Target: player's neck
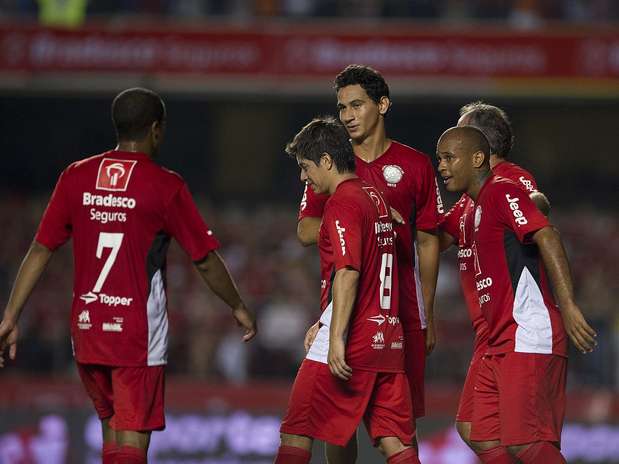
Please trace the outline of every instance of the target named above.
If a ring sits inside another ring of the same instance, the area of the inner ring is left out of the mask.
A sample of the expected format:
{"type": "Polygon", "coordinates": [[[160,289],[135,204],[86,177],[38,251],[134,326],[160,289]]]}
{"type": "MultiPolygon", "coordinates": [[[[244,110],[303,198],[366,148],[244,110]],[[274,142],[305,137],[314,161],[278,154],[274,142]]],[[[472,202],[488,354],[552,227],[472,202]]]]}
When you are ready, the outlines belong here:
{"type": "Polygon", "coordinates": [[[149,143],[141,141],[119,141],[117,146],[114,150],[127,152],[132,153],[143,153],[152,158],[153,152],[152,146],[149,143]]]}
{"type": "Polygon", "coordinates": [[[490,170],[480,172],[476,173],[473,178],[471,184],[465,193],[472,199],[476,201],[483,186],[486,181],[490,176],[491,172],[490,170]]]}
{"type": "Polygon", "coordinates": [[[352,144],[355,155],[368,163],[374,161],[387,151],[391,144],[391,140],[387,138],[384,130],[378,130],[376,133],[367,137],[361,141],[352,140],[352,144]]]}
{"type": "Polygon", "coordinates": [[[331,184],[329,188],[329,194],[332,195],[336,190],[339,185],[344,182],[351,179],[357,178],[357,175],[354,173],[342,173],[344,174],[339,174],[333,178],[333,182],[331,184]]]}
{"type": "Polygon", "coordinates": [[[491,153],[489,163],[490,161],[490,168],[493,169],[494,169],[494,167],[503,162],[505,162],[505,159],[498,156],[499,155],[492,154],[491,153]]]}

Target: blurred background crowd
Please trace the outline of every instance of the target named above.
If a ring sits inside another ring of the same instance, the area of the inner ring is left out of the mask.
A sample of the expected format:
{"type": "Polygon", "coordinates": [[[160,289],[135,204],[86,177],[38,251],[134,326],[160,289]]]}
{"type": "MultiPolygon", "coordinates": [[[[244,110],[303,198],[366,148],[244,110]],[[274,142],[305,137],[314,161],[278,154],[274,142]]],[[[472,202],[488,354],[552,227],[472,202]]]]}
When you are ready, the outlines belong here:
{"type": "Polygon", "coordinates": [[[562,21],[575,24],[589,22],[605,23],[619,20],[619,5],[614,0],[0,0],[0,14],[4,16],[35,17],[38,13],[43,21],[49,21],[49,11],[59,7],[72,11],[78,24],[86,17],[96,18],[113,17],[167,18],[171,19],[188,18],[201,19],[207,17],[224,18],[234,20],[244,20],[263,17],[304,18],[330,17],[349,18],[413,18],[445,22],[484,21],[505,21],[516,27],[541,27],[545,22],[562,21]]]}

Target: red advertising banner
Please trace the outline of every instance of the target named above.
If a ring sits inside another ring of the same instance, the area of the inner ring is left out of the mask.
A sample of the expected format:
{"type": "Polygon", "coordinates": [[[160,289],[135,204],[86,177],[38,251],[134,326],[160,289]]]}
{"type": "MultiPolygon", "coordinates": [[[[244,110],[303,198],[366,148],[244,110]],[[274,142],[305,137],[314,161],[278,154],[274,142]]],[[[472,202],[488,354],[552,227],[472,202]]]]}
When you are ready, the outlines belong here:
{"type": "Polygon", "coordinates": [[[287,81],[292,77],[310,80],[330,78],[349,63],[371,64],[380,70],[390,79],[424,79],[430,81],[495,81],[524,80],[529,83],[566,81],[578,86],[583,83],[619,86],[619,30],[557,31],[520,32],[491,29],[471,30],[410,27],[379,25],[373,28],[357,27],[355,33],[341,32],[352,28],[273,26],[241,28],[206,26],[189,29],[173,29],[155,26],[133,28],[127,26],[90,26],[76,30],[55,30],[32,26],[5,25],[0,25],[0,76],[15,72],[28,74],[57,73],[121,74],[227,79],[287,81]]]}

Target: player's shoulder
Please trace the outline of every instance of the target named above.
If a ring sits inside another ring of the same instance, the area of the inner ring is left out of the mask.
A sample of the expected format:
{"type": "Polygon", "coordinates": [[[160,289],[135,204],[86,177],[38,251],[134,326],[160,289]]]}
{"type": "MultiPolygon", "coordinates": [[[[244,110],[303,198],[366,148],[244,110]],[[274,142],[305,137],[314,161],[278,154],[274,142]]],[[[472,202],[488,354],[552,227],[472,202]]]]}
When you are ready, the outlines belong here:
{"type": "Polygon", "coordinates": [[[521,177],[525,179],[535,181],[535,179],[532,173],[518,164],[508,161],[503,161],[497,165],[493,168],[493,172],[502,177],[508,178],[516,182],[518,181],[522,181],[521,177]]]}
{"type": "Polygon", "coordinates": [[[390,149],[392,152],[392,156],[397,157],[404,162],[409,163],[425,164],[430,162],[428,155],[412,147],[392,139],[390,149]]]}
{"type": "Polygon", "coordinates": [[[519,186],[517,182],[509,178],[504,177],[494,174],[488,181],[488,185],[484,188],[486,196],[494,196],[511,193],[511,192],[522,193],[523,189],[519,186]]]}

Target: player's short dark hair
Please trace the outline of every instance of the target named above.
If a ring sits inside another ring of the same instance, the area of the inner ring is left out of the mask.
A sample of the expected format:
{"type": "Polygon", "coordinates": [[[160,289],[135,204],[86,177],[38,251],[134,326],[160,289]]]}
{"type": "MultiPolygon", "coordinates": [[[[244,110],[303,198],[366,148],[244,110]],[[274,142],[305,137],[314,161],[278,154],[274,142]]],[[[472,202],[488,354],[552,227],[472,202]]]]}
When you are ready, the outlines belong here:
{"type": "Polygon", "coordinates": [[[484,103],[483,101],[476,101],[463,106],[460,110],[460,116],[468,115],[468,119],[467,124],[475,126],[484,132],[490,144],[491,152],[502,158],[507,158],[513,146],[514,138],[511,123],[505,111],[498,107],[484,103]]]}
{"type": "Polygon", "coordinates": [[[326,153],[330,155],[334,162],[336,167],[340,173],[355,172],[355,155],[346,130],[342,124],[336,119],[330,116],[315,118],[303,127],[295,136],[292,141],[287,144],[285,148],[286,153],[292,157],[308,159],[318,165],[322,156],[326,153]]]}
{"type": "Polygon", "coordinates": [[[382,97],[389,97],[389,88],[384,78],[377,70],[365,65],[351,64],[338,74],[334,81],[334,87],[336,92],[344,87],[352,85],[360,85],[374,102],[378,104],[382,97]]]}
{"type": "Polygon", "coordinates": [[[153,122],[164,122],[166,115],[166,111],[164,103],[160,96],[156,93],[148,89],[142,88],[131,88],[123,91],[116,96],[112,103],[112,119],[117,135],[118,140],[141,140],[146,136],[153,122]]]}

